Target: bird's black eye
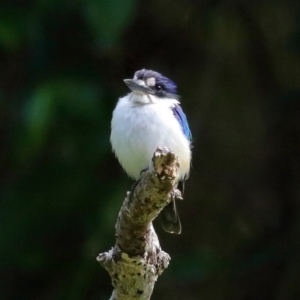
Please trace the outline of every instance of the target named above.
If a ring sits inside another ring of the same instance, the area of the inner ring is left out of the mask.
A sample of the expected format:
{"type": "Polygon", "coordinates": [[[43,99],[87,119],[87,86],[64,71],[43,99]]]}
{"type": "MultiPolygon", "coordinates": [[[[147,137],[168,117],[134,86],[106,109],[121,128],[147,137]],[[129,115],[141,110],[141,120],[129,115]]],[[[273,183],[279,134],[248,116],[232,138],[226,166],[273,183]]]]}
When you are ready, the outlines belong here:
{"type": "Polygon", "coordinates": [[[163,89],[162,85],[158,84],[157,85],[156,83],[155,88],[157,92],[161,92],[163,89]]]}

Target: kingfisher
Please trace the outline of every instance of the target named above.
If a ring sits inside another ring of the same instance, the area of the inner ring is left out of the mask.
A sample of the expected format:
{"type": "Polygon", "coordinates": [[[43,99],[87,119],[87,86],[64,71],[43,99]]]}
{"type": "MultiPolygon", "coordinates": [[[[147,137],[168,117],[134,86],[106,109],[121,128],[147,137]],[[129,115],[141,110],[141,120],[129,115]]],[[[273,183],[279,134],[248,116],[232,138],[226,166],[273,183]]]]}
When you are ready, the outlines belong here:
{"type": "MultiPolygon", "coordinates": [[[[180,105],[176,84],[170,79],[155,71],[143,69],[135,72],[133,79],[124,79],[125,83],[131,92],[124,97],[120,98],[113,112],[110,141],[114,152],[119,162],[127,174],[133,179],[138,180],[142,171],[148,167],[154,153],[158,147],[166,147],[170,149],[177,155],[179,162],[179,181],[184,184],[184,182],[189,176],[191,161],[191,141],[192,137],[186,117],[180,105]]],[[[161,215],[162,225],[165,231],[177,234],[181,234],[181,224],[174,198],[163,210],[161,215]]]]}

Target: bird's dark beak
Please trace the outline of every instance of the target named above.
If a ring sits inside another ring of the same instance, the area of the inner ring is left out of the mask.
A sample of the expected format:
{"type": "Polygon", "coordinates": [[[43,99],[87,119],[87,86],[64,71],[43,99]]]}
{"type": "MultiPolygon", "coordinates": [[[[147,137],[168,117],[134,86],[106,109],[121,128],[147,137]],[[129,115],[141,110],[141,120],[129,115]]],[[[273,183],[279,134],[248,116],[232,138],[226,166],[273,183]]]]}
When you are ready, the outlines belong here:
{"type": "Polygon", "coordinates": [[[137,92],[147,94],[153,94],[153,90],[149,87],[147,86],[143,80],[129,79],[124,79],[124,81],[125,83],[132,92],[137,92]]]}

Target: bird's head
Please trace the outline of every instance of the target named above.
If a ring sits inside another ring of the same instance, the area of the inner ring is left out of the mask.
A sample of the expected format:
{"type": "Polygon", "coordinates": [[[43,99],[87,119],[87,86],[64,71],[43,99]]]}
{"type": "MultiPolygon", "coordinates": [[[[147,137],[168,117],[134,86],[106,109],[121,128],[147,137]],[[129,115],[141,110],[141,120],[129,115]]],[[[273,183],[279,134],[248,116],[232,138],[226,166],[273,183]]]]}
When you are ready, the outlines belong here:
{"type": "Polygon", "coordinates": [[[142,103],[140,104],[154,103],[162,99],[178,99],[177,90],[175,83],[168,78],[157,72],[150,70],[143,69],[135,72],[133,79],[125,79],[124,82],[132,92],[133,96],[131,99],[133,102],[142,103]]]}

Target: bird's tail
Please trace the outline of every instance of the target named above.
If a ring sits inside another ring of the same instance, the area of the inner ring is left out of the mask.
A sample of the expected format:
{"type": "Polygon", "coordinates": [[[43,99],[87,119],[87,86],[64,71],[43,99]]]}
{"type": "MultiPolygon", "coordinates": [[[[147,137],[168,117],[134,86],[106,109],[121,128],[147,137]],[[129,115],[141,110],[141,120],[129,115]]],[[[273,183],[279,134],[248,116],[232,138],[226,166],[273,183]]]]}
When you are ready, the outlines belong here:
{"type": "Polygon", "coordinates": [[[175,199],[174,199],[166,206],[165,206],[161,213],[161,222],[164,230],[167,232],[175,234],[180,234],[181,232],[181,224],[179,216],[177,212],[175,199]]]}

